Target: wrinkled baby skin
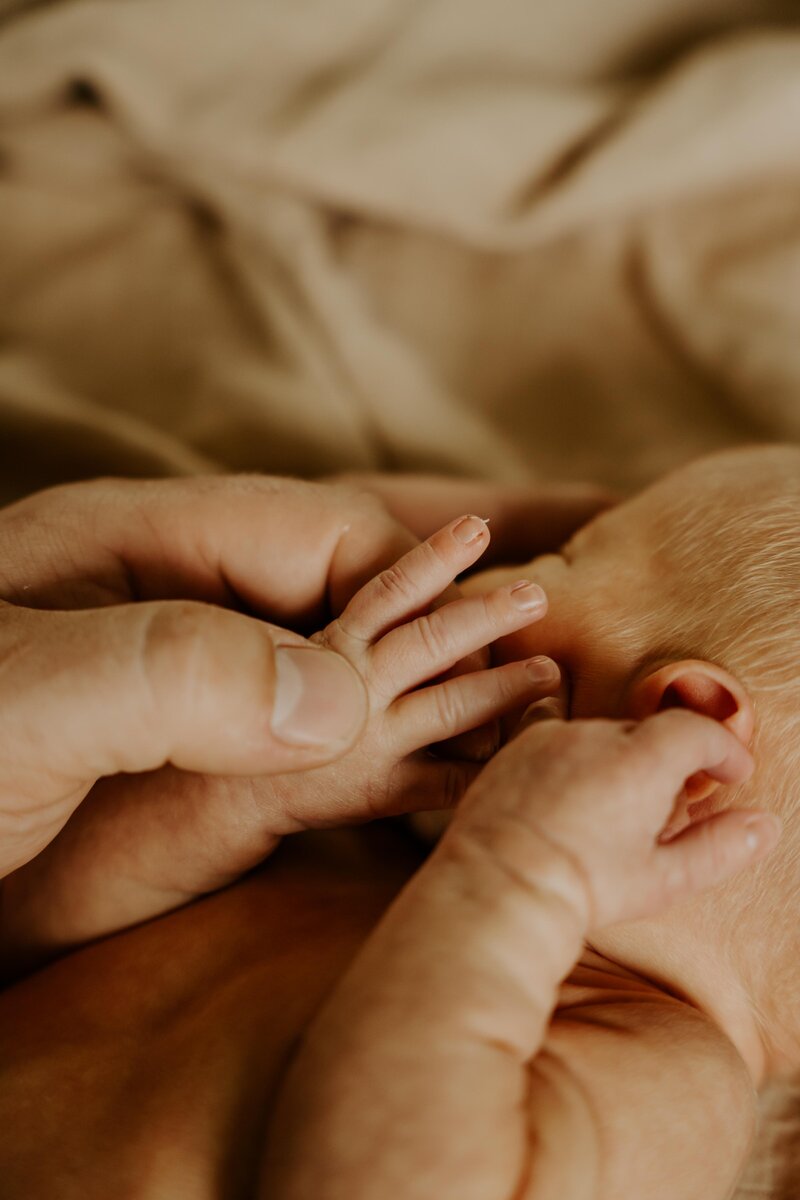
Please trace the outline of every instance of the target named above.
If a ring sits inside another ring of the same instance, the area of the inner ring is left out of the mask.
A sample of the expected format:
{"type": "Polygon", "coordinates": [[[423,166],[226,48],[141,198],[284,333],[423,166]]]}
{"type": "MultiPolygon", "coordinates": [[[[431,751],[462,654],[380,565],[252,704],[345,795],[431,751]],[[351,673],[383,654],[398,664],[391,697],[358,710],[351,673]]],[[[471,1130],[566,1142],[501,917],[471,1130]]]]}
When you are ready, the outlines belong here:
{"type": "Polygon", "coordinates": [[[494,647],[498,661],[508,661],[536,653],[546,653],[560,664],[565,679],[568,713],[575,717],[620,717],[629,714],[628,697],[633,686],[644,674],[663,663],[695,655],[700,644],[674,632],[672,618],[676,603],[702,604],[703,580],[687,579],[682,567],[662,549],[662,533],[669,524],[669,506],[673,493],[680,488],[679,476],[672,476],[637,497],[603,514],[579,531],[559,552],[542,556],[522,567],[505,567],[476,574],[464,585],[468,591],[486,591],[522,574],[541,585],[549,596],[549,612],[538,626],[503,639],[494,647]]]}
{"type": "Polygon", "coordinates": [[[673,833],[725,806],[762,806],[778,812],[785,825],[779,852],[759,868],[654,920],[609,930],[593,943],[606,956],[691,999],[729,1034],[756,1080],[800,1068],[799,941],[791,915],[800,895],[798,808],[795,796],[800,764],[800,598],[800,450],[772,447],[725,452],[693,463],[586,525],[556,554],[545,555],[524,566],[478,573],[466,585],[474,593],[524,575],[542,586],[549,597],[549,612],[540,623],[503,639],[494,646],[498,662],[541,654],[551,656],[563,670],[565,707],[570,717],[642,717],[665,707],[687,707],[724,722],[755,754],[754,778],[738,792],[718,791],[706,777],[695,778],[675,807],[673,833]]]}

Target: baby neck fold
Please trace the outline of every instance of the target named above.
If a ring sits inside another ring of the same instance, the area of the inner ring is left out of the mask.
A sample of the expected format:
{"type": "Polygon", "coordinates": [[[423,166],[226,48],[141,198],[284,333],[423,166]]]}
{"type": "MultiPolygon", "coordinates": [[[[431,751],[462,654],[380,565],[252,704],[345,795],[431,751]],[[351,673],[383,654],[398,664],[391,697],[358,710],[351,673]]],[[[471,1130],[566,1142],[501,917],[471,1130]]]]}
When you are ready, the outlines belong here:
{"type": "Polygon", "coordinates": [[[592,938],[592,946],[596,951],[660,989],[684,1001],[709,1017],[734,1046],[746,1067],[755,1088],[759,1089],[778,1069],[768,1028],[761,1008],[756,1002],[723,948],[713,953],[684,925],[681,929],[675,925],[675,914],[670,914],[672,929],[666,929],[664,921],[639,923],[617,927],[592,938]]]}

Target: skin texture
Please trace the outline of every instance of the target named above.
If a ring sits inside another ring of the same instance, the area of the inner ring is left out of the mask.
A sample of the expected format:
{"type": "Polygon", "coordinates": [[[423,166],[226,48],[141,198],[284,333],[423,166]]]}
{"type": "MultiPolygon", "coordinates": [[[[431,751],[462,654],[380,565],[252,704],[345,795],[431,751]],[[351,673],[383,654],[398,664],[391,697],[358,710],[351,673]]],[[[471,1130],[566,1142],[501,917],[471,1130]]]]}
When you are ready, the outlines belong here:
{"type": "Polygon", "coordinates": [[[723,783],[739,783],[751,772],[749,754],[722,725],[689,713],[667,712],[638,723],[547,721],[529,729],[499,753],[468,792],[438,848],[385,917],[304,1039],[273,1119],[261,1195],[285,1198],[454,1197],[482,1200],[636,1196],[725,1197],[735,1179],[747,1141],[752,1088],[734,1047],[701,1015],[592,959],[573,975],[555,1017],[560,985],[573,971],[588,933],[621,921],[651,914],[754,861],[741,831],[750,820],[758,827],[762,854],[776,842],[769,816],[729,811],[665,844],[657,840],[684,780],[703,767],[723,783]],[[698,1069],[695,1098],[682,1109],[690,1130],[673,1118],[684,1084],[682,1066],[694,1062],[698,1069]],[[687,1170],[679,1193],[671,1164],[680,1145],[687,1170]],[[631,1152],[644,1139],[648,1154],[631,1152]]]}
{"type": "MultiPolygon", "coordinates": [[[[732,1035],[700,1008],[603,955],[581,949],[584,934],[605,923],[650,914],[766,853],[778,832],[770,817],[760,817],[756,851],[742,837],[751,813],[718,815],[663,846],[656,836],[672,817],[683,781],[702,773],[726,787],[745,780],[750,760],[735,732],[707,717],[667,712],[645,723],[538,724],[501,753],[471,790],[443,844],[405,890],[325,1004],[319,1006],[379,911],[410,872],[399,833],[393,847],[369,845],[364,889],[346,916],[338,901],[357,875],[352,861],[304,864],[302,839],[260,877],[163,921],[72,956],[3,996],[10,1063],[7,1111],[46,1092],[52,1100],[29,1137],[8,1135],[0,1153],[12,1195],[51,1195],[54,1176],[81,1196],[106,1195],[111,1179],[132,1195],[250,1196],[267,1126],[263,1187],[268,1196],[429,1196],[523,1197],[725,1197],[744,1153],[752,1124],[753,1082],[732,1035]],[[150,986],[118,995],[123,963],[136,968],[150,986]],[[54,987],[63,996],[70,1023],[45,1018],[54,987]],[[287,1078],[284,1059],[301,1030],[310,1029],[287,1078]],[[229,943],[237,951],[221,963],[207,949],[229,943]],[[246,905],[265,879],[264,907],[246,905]],[[286,929],[286,912],[301,923],[286,929]]],[[[609,683],[625,680],[627,651],[611,644],[609,683]]],[[[589,673],[585,689],[600,702],[600,685],[589,673]]],[[[570,631],[555,624],[566,649],[570,631]]]]}
{"type": "MultiPolygon", "coordinates": [[[[199,601],[279,620],[300,631],[311,631],[329,611],[339,612],[362,583],[416,542],[415,535],[394,521],[383,506],[356,484],[322,487],[259,478],[145,485],[110,482],[56,490],[4,511],[1,523],[5,633],[11,646],[33,635],[50,679],[68,633],[80,624],[85,646],[93,636],[95,667],[119,665],[115,648],[128,646],[134,622],[150,625],[154,613],[131,610],[131,601],[167,609],[176,599],[175,618],[161,621],[166,647],[179,666],[215,640],[223,660],[231,654],[216,610],[186,606],[199,601]],[[88,608],[95,612],[74,622],[61,615],[88,608]],[[109,618],[101,621],[100,610],[118,608],[109,618]],[[173,641],[185,652],[175,660],[173,641]],[[298,545],[303,555],[294,563],[298,545]]],[[[251,780],[220,777],[167,765],[144,775],[107,780],[95,786],[49,850],[7,879],[3,893],[3,927],[7,962],[18,969],[76,941],[186,901],[195,893],[219,886],[272,848],[277,834],[265,825],[263,788],[256,794],[251,780]]],[[[183,1023],[185,1006],[193,1010],[195,990],[213,986],[200,968],[199,979],[184,956],[180,974],[187,982],[187,992],[175,991],[175,978],[163,964],[178,960],[187,943],[170,941],[170,923],[134,933],[133,963],[141,963],[153,985],[142,1008],[136,1003],[140,992],[120,991],[116,972],[123,970],[113,942],[92,949],[87,962],[80,954],[53,968],[70,1019],[66,1026],[51,1021],[51,982],[47,972],[2,994],[10,1031],[21,1034],[17,1057],[13,1035],[4,1048],[3,1098],[10,1101],[4,1128],[12,1135],[3,1144],[9,1192],[32,1195],[58,1178],[64,1186],[79,1162],[78,1194],[90,1194],[96,1177],[93,1143],[92,1100],[114,1086],[115,1072],[103,1074],[102,1064],[110,1060],[117,1068],[125,1052],[113,1038],[122,1036],[135,1055],[151,1035],[150,1016],[158,1028],[183,1023]],[[71,1111],[71,1084],[92,1079],[97,1088],[79,1098],[90,1147],[88,1158],[50,1117],[71,1111]],[[69,1039],[75,1072],[61,1073],[61,1055],[37,1057],[42,1033],[69,1039]],[[17,1137],[23,1130],[45,1139],[59,1127],[64,1154],[27,1157],[32,1145],[17,1137]],[[20,1127],[11,1117],[26,1109],[26,1096],[38,1110],[43,1087],[54,1105],[20,1127]],[[155,957],[137,959],[141,940],[156,947],[155,957]],[[80,984],[91,979],[91,997],[79,998],[80,984]],[[104,975],[103,962],[111,963],[111,975],[104,975]],[[79,1009],[84,1020],[72,1023],[79,1009]],[[24,1161],[21,1173],[12,1165],[24,1161]]],[[[411,705],[397,730],[424,726],[425,739],[453,731],[477,706],[486,705],[486,685],[474,676],[463,686],[455,678],[440,689],[445,702],[426,719],[425,697],[411,705]]],[[[597,509],[598,497],[565,489],[524,493],[514,492],[514,518],[522,526],[543,507],[563,527],[597,509]]],[[[94,738],[115,715],[113,694],[97,694],[98,672],[80,674],[72,665],[72,685],[66,689],[71,716],[83,717],[94,738]],[[92,704],[82,706],[74,694],[79,683],[91,694],[92,704]]],[[[498,673],[490,707],[499,712],[505,703],[542,694],[542,683],[520,666],[498,673]]],[[[296,977],[288,966],[285,920],[277,919],[276,936],[262,967],[269,982],[266,997],[248,993],[274,1029],[275,991],[269,967],[273,950],[282,959],[288,995],[296,977]]],[[[284,811],[284,821],[298,827],[298,805],[311,822],[330,819],[331,794],[312,779],[302,806],[299,789],[291,789],[292,812],[284,811]],[[313,794],[321,795],[327,811],[313,810],[313,794]]],[[[311,980],[311,1005],[329,949],[340,942],[326,930],[312,940],[309,952],[299,951],[301,989],[311,980]],[[326,949],[315,957],[314,946],[326,949]]],[[[357,894],[360,936],[376,908],[400,878],[383,864],[375,872],[367,904],[357,894]]],[[[348,638],[362,661],[370,640],[344,622],[317,639],[346,655],[348,638]]],[[[328,875],[314,871],[300,871],[311,912],[336,917],[337,906],[314,899],[328,875]]],[[[499,607],[474,606],[493,636],[496,622],[517,624],[524,614],[502,598],[499,607]]],[[[428,639],[425,670],[436,671],[457,647],[448,623],[437,666],[434,642],[428,639]]],[[[280,747],[283,766],[311,766],[322,757],[321,751],[289,751],[280,747]]],[[[124,727],[125,760],[102,762],[105,769],[123,766],[130,770],[144,765],[130,749],[130,728],[124,727]]],[[[110,678],[118,698],[127,700],[135,660],[123,661],[129,671],[110,678]]],[[[30,689],[31,673],[4,679],[9,701],[30,689]]],[[[70,807],[91,784],[86,756],[77,765],[80,777],[69,797],[70,807]]],[[[507,501],[483,487],[480,497],[496,519],[507,501]]],[[[437,482],[437,495],[450,515],[458,511],[448,483],[437,482]]],[[[230,1022],[233,1054],[250,1047],[240,1035],[251,1027],[230,1022]]],[[[239,925],[240,910],[221,896],[222,912],[231,912],[236,930],[254,931],[251,920],[239,925]]],[[[447,578],[471,562],[473,553],[462,547],[447,578]]],[[[146,1187],[148,1172],[136,1149],[136,1187],[146,1187]]],[[[228,702],[226,685],[216,697],[216,725],[225,728],[219,706],[228,702]]],[[[224,1171],[225,1188],[236,1190],[242,1171],[224,1171]]],[[[353,809],[352,789],[348,784],[349,815],[374,815],[373,798],[368,813],[353,809]]],[[[280,887],[268,889],[282,915],[285,897],[280,887]]],[[[451,801],[457,793],[457,777],[438,793],[451,801]]],[[[222,1147],[221,1130],[212,1124],[208,1145],[222,1147]]],[[[205,933],[192,944],[201,961],[207,942],[205,933]]],[[[184,711],[181,703],[164,709],[171,722],[184,711]]],[[[264,959],[264,943],[258,934],[252,952],[264,959]]],[[[288,1021],[286,1036],[289,1042],[302,1023],[288,1021]]],[[[396,593],[404,577],[395,569],[390,577],[396,593]]],[[[264,628],[248,631],[251,642],[263,640],[264,628]]],[[[460,620],[469,637],[476,637],[475,623],[460,620]]],[[[373,685],[376,700],[385,709],[387,697],[373,685]]],[[[442,780],[445,763],[427,766],[442,780]]],[[[402,845],[393,847],[391,856],[404,863],[402,845]]],[[[53,834],[52,826],[35,835],[40,843],[53,834]]],[[[206,754],[209,731],[205,730],[198,743],[206,754]]],[[[158,1143],[156,1116],[147,1127],[158,1143]]],[[[354,863],[345,855],[344,865],[350,878],[354,863]]],[[[175,1071],[177,1095],[185,1075],[175,1071]]],[[[499,529],[508,535],[509,520],[500,520],[499,529]]],[[[276,1063],[286,1047],[279,1036],[276,1063]]],[[[69,813],[64,803],[54,826],[69,813]]],[[[214,1111],[226,1112],[224,1094],[214,1111]]],[[[171,1114],[169,1094],[160,1108],[171,1114]]],[[[472,655],[472,668],[486,664],[472,655]]],[[[470,775],[462,764],[459,779],[470,775]]],[[[257,885],[246,884],[238,897],[257,885]]],[[[485,549],[486,536],[474,550],[485,549]]],[[[285,628],[280,637],[293,642],[285,628]]],[[[372,775],[380,783],[373,760],[372,775]]]]}
{"type": "Polygon", "coordinates": [[[173,913],[69,955],[0,993],[0,1165],[4,1197],[14,1200],[106,1200],[110,1194],[138,1200],[162,1198],[244,1200],[253,1196],[269,1104],[296,1040],[385,907],[420,862],[420,849],[399,831],[371,829],[310,834],[288,839],[261,869],[234,886],[173,913]]]}
{"type": "MultiPolygon", "coordinates": [[[[0,1038],[4,1067],[0,1101],[0,1161],[8,1197],[106,1197],[110,1191],[134,1197],[253,1197],[267,1128],[290,1159],[270,1157],[264,1170],[283,1173],[299,1160],[320,1170],[311,1190],[279,1176],[265,1183],[267,1195],[320,1194],[335,1180],[341,1195],[388,1195],[385,1172],[397,1166],[397,1141],[371,1137],[389,1105],[410,1103],[422,1118],[433,1104],[436,1120],[423,1119],[414,1141],[399,1144],[404,1180],[422,1180],[431,1161],[451,1169],[435,1182],[465,1196],[464,1175],[487,1196],[518,1183],[528,1141],[525,1124],[508,1112],[528,1074],[525,1046],[535,1042],[546,1024],[547,988],[579,950],[583,890],[561,856],[552,861],[549,846],[525,856],[525,868],[550,881],[548,890],[524,889],[483,850],[486,807],[495,812],[492,778],[468,815],[474,832],[437,852],[371,940],[370,928],[420,864],[420,852],[402,831],[382,828],[290,838],[259,874],[196,905],[71,955],[0,995],[0,1038]],[[327,1117],[350,1118],[343,1145],[366,1148],[355,1179],[343,1171],[327,1117]],[[364,1096],[352,1058],[366,1049],[377,1069],[362,1078],[393,1081],[364,1096]],[[360,945],[365,949],[313,1026],[314,1015],[360,945]],[[301,1033],[308,1049],[285,1084],[283,1072],[301,1033]],[[293,1081],[300,1071],[303,1120],[293,1116],[293,1081]],[[393,1046],[402,1058],[385,1073],[381,1058],[393,1046]],[[367,1002],[375,986],[398,1007],[367,1002]],[[319,1057],[319,1043],[343,1052],[331,1062],[319,1057]],[[441,939],[460,948],[458,962],[442,952],[441,939]],[[475,1176],[476,1162],[493,1169],[493,1177],[475,1176]],[[314,1128],[315,1107],[322,1103],[323,1129],[314,1128]],[[453,1095],[430,1086],[450,1079],[453,1095]],[[481,1086],[463,1087],[477,1069],[481,1086]],[[510,943],[512,954],[484,953],[510,943]],[[464,1158],[464,1145],[474,1146],[476,1159],[464,1158]],[[466,1138],[464,1120],[479,1122],[466,1138]],[[512,952],[521,935],[526,954],[512,952]],[[334,1110],[323,1103],[334,1087],[334,1110]],[[529,952],[538,930],[540,953],[529,952]]],[[[538,1167],[551,1188],[565,1184],[563,1169],[603,1162],[609,1186],[651,1184],[654,1162],[647,1154],[631,1177],[631,1127],[662,1154],[691,1163],[694,1144],[714,1138],[685,1195],[712,1197],[711,1183],[729,1177],[748,1140],[753,1090],[731,1045],[704,1016],[619,967],[590,954],[565,987],[530,1082],[530,1120],[553,1155],[538,1167]],[[598,1131],[587,1117],[586,1098],[616,1120],[597,1145],[598,1131]],[[692,1077],[692,1108],[687,1108],[686,1073],[692,1077]]],[[[531,744],[496,762],[500,772],[528,761],[531,744]]],[[[612,727],[588,728],[590,738],[611,736],[610,749],[629,736],[612,727]]],[[[599,744],[584,745],[581,757],[594,771],[599,744]]],[[[412,1194],[448,1195],[432,1187],[412,1194]]],[[[654,745],[636,765],[643,770],[654,745]]]]}
{"type": "MultiPolygon", "coordinates": [[[[541,616],[547,601],[535,585],[506,585],[490,598],[446,599],[456,576],[475,562],[490,541],[485,522],[468,516],[451,523],[366,582],[311,644],[273,625],[197,603],[151,600],[67,613],[33,610],[28,605],[69,599],[69,583],[60,591],[48,578],[49,560],[23,564],[27,605],[8,604],[0,611],[7,663],[2,682],[6,698],[4,848],[20,866],[3,881],[0,951],[7,973],[18,972],[65,948],[156,915],[233,880],[261,860],[286,833],[457,802],[478,768],[443,752],[435,759],[424,748],[465,733],[546,692],[559,678],[555,666],[542,660],[451,674],[458,664],[483,665],[477,655],[495,638],[541,616]],[[360,707],[347,739],[329,746],[286,746],[270,735],[269,718],[276,676],[276,644],[315,659],[328,658],[340,673],[319,683],[323,697],[330,692],[333,712],[356,699],[360,707]],[[61,732],[41,758],[39,720],[61,732]]],[[[240,501],[238,515],[256,525],[270,512],[302,545],[320,536],[310,519],[322,500],[329,501],[327,571],[317,568],[316,593],[342,592],[355,579],[349,540],[361,515],[360,554],[375,561],[406,534],[371,501],[364,516],[351,496],[297,484],[254,484],[241,498],[232,483],[219,483],[214,500],[240,501]]],[[[143,523],[204,499],[198,484],[129,490],[126,500],[143,523]],[[146,502],[157,510],[144,519],[136,506],[146,502]]],[[[266,578],[279,580],[271,598],[262,589],[261,606],[312,608],[311,581],[286,583],[277,568],[280,545],[264,552],[266,578]]],[[[111,536],[131,536],[118,525],[95,534],[83,548],[85,578],[73,580],[73,599],[97,589],[91,559],[111,536]]],[[[85,518],[104,520],[95,491],[66,490],[85,518]]],[[[35,532],[60,517],[58,493],[25,523],[35,532]]],[[[141,573],[145,587],[166,586],[150,562],[141,573]]],[[[147,558],[149,532],[125,560],[147,558]]],[[[219,566],[218,587],[230,587],[236,570],[219,566]]],[[[210,536],[194,510],[190,537],[210,536]]],[[[5,587],[13,595],[14,556],[10,556],[5,587]]],[[[19,508],[5,515],[6,528],[20,521],[19,508]]],[[[171,546],[169,564],[174,572],[181,547],[171,546]]]]}
{"type": "MultiPolygon", "coordinates": [[[[800,696],[781,670],[755,678],[747,651],[750,640],[769,631],[783,615],[784,599],[776,593],[774,612],[764,611],[756,628],[729,599],[721,610],[714,602],[720,583],[714,546],[715,526],[724,518],[737,531],[737,552],[744,564],[760,546],[748,543],[747,530],[763,504],[795,500],[800,457],[795,448],[769,448],[730,452],[705,459],[671,475],[627,503],[603,514],[575,534],[559,553],[536,557],[527,567],[512,569],[543,586],[549,596],[548,616],[533,630],[506,638],[494,649],[497,662],[535,653],[549,654],[561,665],[565,686],[565,711],[572,717],[638,718],[676,703],[719,720],[754,751],[759,769],[735,800],[745,805],[772,807],[793,759],[780,771],[781,711],[796,709],[800,696]],[[665,551],[665,534],[688,513],[700,547],[689,569],[680,538],[665,551]],[[719,628],[732,630],[722,661],[704,657],[706,646],[719,641],[719,628]]],[[[786,935],[795,922],[776,920],[776,912],[792,912],[796,903],[797,810],[780,812],[787,828],[783,853],[761,870],[732,880],[720,894],[701,895],[660,917],[594,933],[591,944],[602,953],[693,1002],[731,1036],[755,1080],[800,1071],[800,1013],[797,1008],[797,943],[786,935]]],[[[691,781],[674,812],[675,831],[730,804],[730,792],[707,787],[703,778],[691,781]]],[[[474,576],[466,588],[477,592],[500,585],[511,573],[501,568],[474,576]]],[[[779,668],[794,650],[779,640],[776,661],[779,668]]],[[[797,522],[790,507],[785,518],[792,536],[797,522]]]]}
{"type": "Polygon", "coordinates": [[[302,647],[306,641],[292,631],[252,619],[248,609],[280,623],[292,613],[296,625],[324,610],[329,590],[356,590],[362,570],[369,576],[415,544],[415,539],[371,501],[290,481],[209,479],[151,484],[101,482],[58,489],[29,499],[0,513],[0,638],[4,708],[2,802],[2,875],[34,857],[55,835],[101,775],[155,771],[167,763],[190,772],[251,774],[302,769],[338,758],[359,736],[366,718],[366,698],[357,676],[335,658],[317,659],[346,669],[337,678],[347,721],[326,744],[290,742],[273,724],[272,700],[276,684],[276,646],[302,647]],[[289,574],[284,566],[299,556],[301,563],[289,574]],[[40,746],[46,729],[47,753],[40,746]]]}

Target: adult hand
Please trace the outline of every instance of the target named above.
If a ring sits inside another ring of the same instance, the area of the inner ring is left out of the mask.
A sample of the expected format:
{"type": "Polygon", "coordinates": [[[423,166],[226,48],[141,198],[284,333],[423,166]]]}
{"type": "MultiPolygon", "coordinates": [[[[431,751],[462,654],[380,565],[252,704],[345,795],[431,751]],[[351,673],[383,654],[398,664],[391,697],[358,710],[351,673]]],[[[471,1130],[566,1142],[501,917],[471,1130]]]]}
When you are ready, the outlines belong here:
{"type": "Polygon", "coordinates": [[[6,563],[0,626],[8,667],[0,686],[9,718],[0,736],[0,754],[6,765],[5,867],[18,866],[3,884],[1,956],[15,970],[72,945],[142,921],[230,882],[260,861],[286,832],[454,804],[477,770],[452,756],[433,758],[424,750],[548,692],[559,675],[552,663],[522,663],[481,671],[488,642],[541,616],[547,604],[538,587],[503,587],[493,596],[457,601],[451,581],[481,556],[491,539],[483,521],[463,517],[420,545],[372,497],[337,488],[261,479],[215,480],[143,485],[109,483],[57,490],[0,513],[0,556],[6,563]],[[342,613],[308,644],[296,633],[224,609],[233,605],[265,617],[317,626],[344,605],[342,613]],[[459,660],[479,669],[452,677],[459,660]],[[413,696],[416,686],[449,675],[413,696]]]}
{"type": "MultiPolygon", "coordinates": [[[[267,852],[253,803],[233,803],[237,784],[229,778],[302,771],[337,759],[356,741],[367,717],[367,699],[361,677],[339,654],[310,644],[295,630],[317,628],[367,580],[417,543],[374,499],[349,489],[246,476],[146,483],[103,481],[44,492],[0,512],[0,875],[16,872],[3,884],[3,937],[25,937],[15,921],[22,910],[35,922],[36,897],[50,904],[44,883],[58,856],[19,871],[53,839],[101,777],[125,773],[116,792],[105,782],[70,821],[72,855],[85,866],[99,845],[112,854],[124,874],[127,856],[151,845],[163,857],[190,804],[201,876],[204,862],[209,889],[267,852]],[[135,847],[115,834],[134,831],[135,847]]],[[[61,873],[59,904],[69,925],[69,874],[61,873]]]]}
{"type": "Polygon", "coordinates": [[[339,476],[340,480],[376,496],[393,516],[422,540],[462,512],[474,511],[492,523],[492,544],[480,563],[482,568],[495,563],[526,562],[537,555],[558,549],[583,525],[619,499],[613,492],[595,485],[582,483],[500,484],[482,480],[459,479],[433,475],[365,472],[339,476]]]}

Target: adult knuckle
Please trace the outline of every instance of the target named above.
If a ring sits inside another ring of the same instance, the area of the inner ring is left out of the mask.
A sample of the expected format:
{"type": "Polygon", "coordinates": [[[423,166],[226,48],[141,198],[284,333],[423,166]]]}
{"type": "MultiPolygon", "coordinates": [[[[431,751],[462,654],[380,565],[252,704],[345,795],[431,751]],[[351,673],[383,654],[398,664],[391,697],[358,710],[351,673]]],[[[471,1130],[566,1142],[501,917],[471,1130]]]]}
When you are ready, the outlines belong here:
{"type": "Polygon", "coordinates": [[[326,477],[324,481],[319,481],[318,486],[327,490],[331,496],[339,497],[342,502],[349,505],[353,504],[366,506],[370,498],[370,494],[364,482],[356,472],[343,472],[335,475],[326,477]]]}
{"type": "Polygon", "coordinates": [[[604,739],[604,748],[609,761],[633,768],[637,765],[642,765],[652,760],[655,747],[650,738],[641,734],[641,726],[628,722],[607,722],[607,735],[604,739]]]}
{"type": "Polygon", "coordinates": [[[161,493],[172,489],[179,490],[191,497],[201,497],[208,498],[223,497],[247,500],[271,499],[278,495],[294,496],[301,494],[304,488],[311,486],[288,477],[280,477],[248,472],[244,472],[228,475],[198,475],[186,480],[166,480],[156,481],[154,486],[161,493]]]}
{"type": "Polygon", "coordinates": [[[326,486],[334,490],[344,492],[361,489],[364,486],[363,481],[363,477],[359,472],[345,470],[326,475],[322,481],[326,486]]]}
{"type": "Polygon", "coordinates": [[[58,512],[63,516],[65,509],[72,508],[74,501],[75,485],[47,489],[28,496],[16,504],[5,509],[2,515],[2,522],[5,527],[14,526],[21,530],[48,520],[51,514],[58,512]]]}
{"type": "Polygon", "coordinates": [[[24,552],[27,560],[30,544],[41,545],[64,536],[62,531],[84,524],[86,513],[94,511],[100,501],[104,499],[107,486],[106,481],[92,481],[85,483],[64,485],[37,492],[6,508],[0,515],[4,549],[9,556],[24,552]]]}
{"type": "Polygon", "coordinates": [[[327,502],[334,501],[342,515],[342,519],[355,524],[360,530],[378,527],[388,529],[396,525],[383,500],[372,492],[356,477],[349,478],[344,476],[331,483],[319,484],[320,489],[325,489],[327,502]]]}
{"type": "Polygon", "coordinates": [[[355,483],[350,492],[350,502],[362,518],[370,522],[375,521],[388,524],[393,522],[384,502],[381,498],[355,483]]]}
{"type": "MultiPolygon", "coordinates": [[[[89,481],[59,485],[46,489],[27,498],[24,503],[29,512],[39,515],[55,512],[63,514],[67,509],[71,512],[87,507],[91,508],[107,499],[115,481],[105,478],[97,478],[89,481]]],[[[119,482],[124,487],[124,481],[119,482]]]]}
{"type": "Polygon", "coordinates": [[[633,757],[649,770],[665,769],[669,771],[677,760],[674,756],[688,738],[692,738],[696,730],[694,715],[677,709],[665,711],[648,718],[639,724],[628,739],[633,757]]]}
{"type": "Polygon", "coordinates": [[[144,609],[141,648],[141,658],[144,674],[152,695],[160,696],[167,678],[172,684],[188,686],[197,679],[201,664],[206,659],[209,634],[214,623],[214,610],[198,602],[186,601],[172,601],[140,606],[144,609]]]}

